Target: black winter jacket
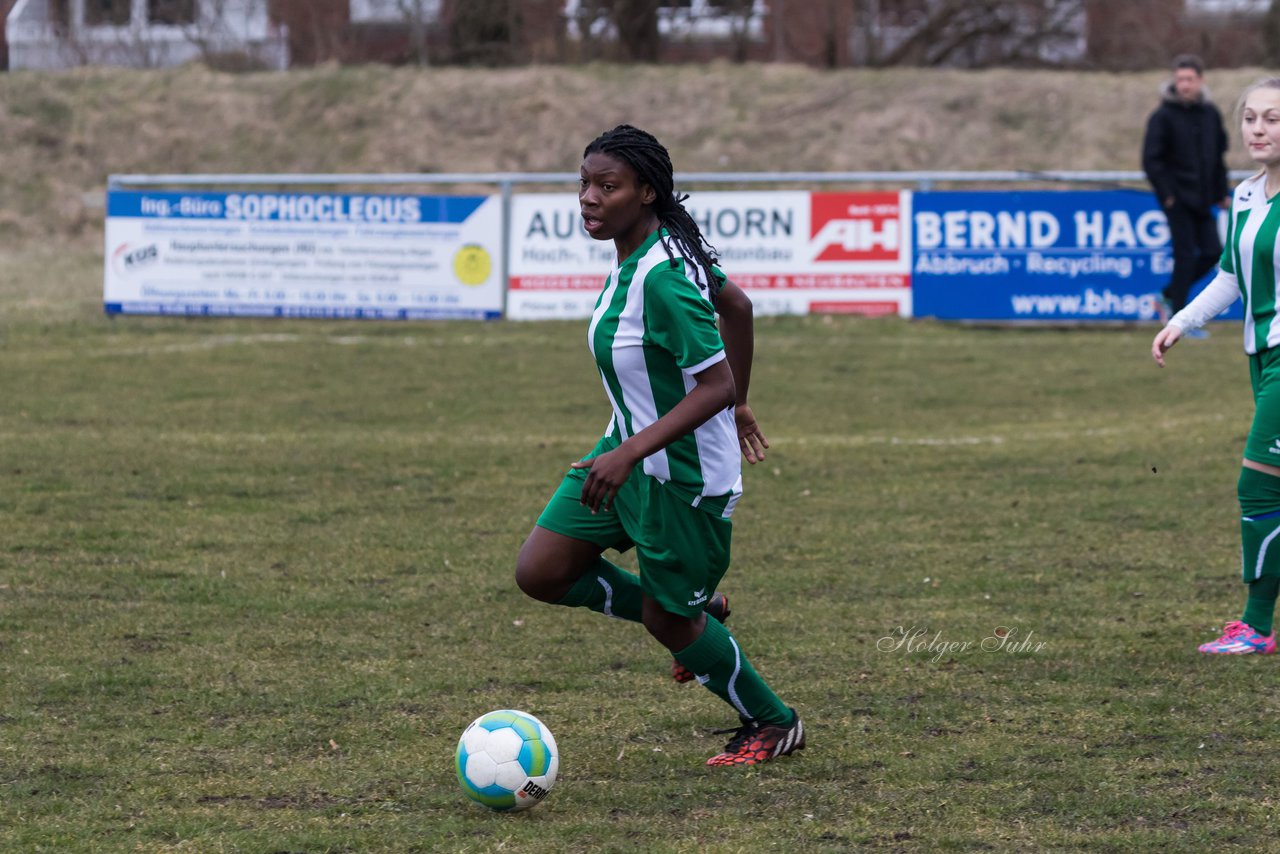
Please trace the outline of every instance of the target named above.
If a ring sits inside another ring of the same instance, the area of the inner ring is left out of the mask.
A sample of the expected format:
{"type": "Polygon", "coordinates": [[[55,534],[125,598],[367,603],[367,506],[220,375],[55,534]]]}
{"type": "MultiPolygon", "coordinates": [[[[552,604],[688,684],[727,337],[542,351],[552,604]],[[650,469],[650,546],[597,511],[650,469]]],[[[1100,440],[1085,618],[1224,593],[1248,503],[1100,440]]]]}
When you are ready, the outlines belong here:
{"type": "Polygon", "coordinates": [[[1206,213],[1210,206],[1219,203],[1228,196],[1227,170],[1223,158],[1228,146],[1228,140],[1219,111],[1203,94],[1198,101],[1189,104],[1180,101],[1171,83],[1166,85],[1162,103],[1149,118],[1143,143],[1142,164],[1160,205],[1164,207],[1170,196],[1186,207],[1206,213]]]}

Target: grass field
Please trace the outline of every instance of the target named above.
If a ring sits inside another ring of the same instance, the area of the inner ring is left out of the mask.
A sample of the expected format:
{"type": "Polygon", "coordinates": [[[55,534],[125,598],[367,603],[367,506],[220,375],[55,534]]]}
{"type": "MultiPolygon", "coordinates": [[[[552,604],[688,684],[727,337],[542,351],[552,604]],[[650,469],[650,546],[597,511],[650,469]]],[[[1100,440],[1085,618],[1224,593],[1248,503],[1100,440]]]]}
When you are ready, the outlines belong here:
{"type": "Polygon", "coordinates": [[[762,318],[753,399],[774,449],[750,472],[736,524],[732,628],[760,669],[807,720],[810,747],[796,757],[747,771],[703,768],[733,715],[704,689],[670,683],[665,655],[638,627],[528,601],[512,584],[514,554],[564,467],[592,444],[608,413],[585,349],[583,323],[399,324],[102,318],[96,252],[0,255],[0,520],[0,851],[186,852],[1013,851],[1265,850],[1273,846],[1276,805],[1269,755],[1278,733],[1274,659],[1204,660],[1194,650],[1241,606],[1234,483],[1251,408],[1236,329],[1179,345],[1163,373],[1149,362],[1150,328],[1050,330],[968,328],[892,319],[762,318]],[[531,710],[553,729],[562,751],[561,779],[542,807],[511,817],[466,803],[453,780],[453,746],[475,715],[501,706],[531,710]]]}

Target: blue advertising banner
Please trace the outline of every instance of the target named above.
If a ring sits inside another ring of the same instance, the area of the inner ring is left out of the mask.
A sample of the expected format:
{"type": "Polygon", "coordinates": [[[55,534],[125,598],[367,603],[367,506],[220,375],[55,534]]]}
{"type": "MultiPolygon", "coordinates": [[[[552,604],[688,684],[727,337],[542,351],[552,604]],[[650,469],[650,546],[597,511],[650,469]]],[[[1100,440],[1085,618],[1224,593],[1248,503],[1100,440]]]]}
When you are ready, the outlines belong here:
{"type": "MultiPolygon", "coordinates": [[[[913,193],[913,316],[947,319],[1014,321],[1135,321],[1156,319],[1156,297],[1171,276],[1172,260],[1167,221],[1149,192],[1130,190],[1105,191],[923,192],[913,193]]],[[[1242,310],[1238,302],[1222,317],[1240,319],[1242,310]]]]}
{"type": "Polygon", "coordinates": [[[503,247],[503,221],[499,196],[478,197],[256,192],[152,192],[112,190],[108,195],[105,237],[104,308],[108,314],[158,314],[387,319],[496,319],[502,315],[503,287],[500,264],[503,247]]]}

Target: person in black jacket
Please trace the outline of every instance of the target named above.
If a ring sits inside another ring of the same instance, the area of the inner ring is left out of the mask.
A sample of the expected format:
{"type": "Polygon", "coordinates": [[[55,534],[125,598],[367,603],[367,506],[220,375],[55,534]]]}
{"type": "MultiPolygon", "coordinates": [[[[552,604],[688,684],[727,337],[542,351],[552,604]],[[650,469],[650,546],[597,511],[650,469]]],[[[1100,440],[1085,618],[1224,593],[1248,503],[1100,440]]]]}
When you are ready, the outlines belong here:
{"type": "Polygon", "coordinates": [[[1197,56],[1183,54],[1174,60],[1174,78],[1164,86],[1162,102],[1149,118],[1144,139],[1142,157],[1143,169],[1168,220],[1174,259],[1172,278],[1163,290],[1159,304],[1162,323],[1186,305],[1192,286],[1218,264],[1222,251],[1213,205],[1230,206],[1224,155],[1228,147],[1228,139],[1219,109],[1208,99],[1203,80],[1203,64],[1197,56]]]}

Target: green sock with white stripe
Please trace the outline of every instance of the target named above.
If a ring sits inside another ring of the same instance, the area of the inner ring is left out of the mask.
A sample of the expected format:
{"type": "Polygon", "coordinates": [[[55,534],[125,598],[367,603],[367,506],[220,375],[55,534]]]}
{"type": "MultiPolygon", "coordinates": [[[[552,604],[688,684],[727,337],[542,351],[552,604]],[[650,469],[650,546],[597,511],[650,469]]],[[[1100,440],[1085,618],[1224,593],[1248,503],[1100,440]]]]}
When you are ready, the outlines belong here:
{"type": "Polygon", "coordinates": [[[1238,494],[1241,510],[1242,571],[1243,579],[1249,586],[1247,603],[1241,620],[1263,635],[1271,634],[1277,597],[1280,592],[1280,526],[1280,478],[1248,467],[1242,468],[1238,484],[1238,494]]]}
{"type": "Polygon", "coordinates": [[[676,660],[696,675],[698,681],[734,708],[742,718],[766,725],[789,726],[793,721],[793,713],[774,693],[753,668],[729,631],[716,619],[707,619],[705,628],[700,637],[685,649],[675,653],[676,660]]]}
{"type": "Polygon", "coordinates": [[[638,577],[624,570],[601,557],[594,569],[583,574],[562,600],[556,603],[568,607],[585,607],[602,614],[634,622],[641,622],[642,589],[638,577]]]}

